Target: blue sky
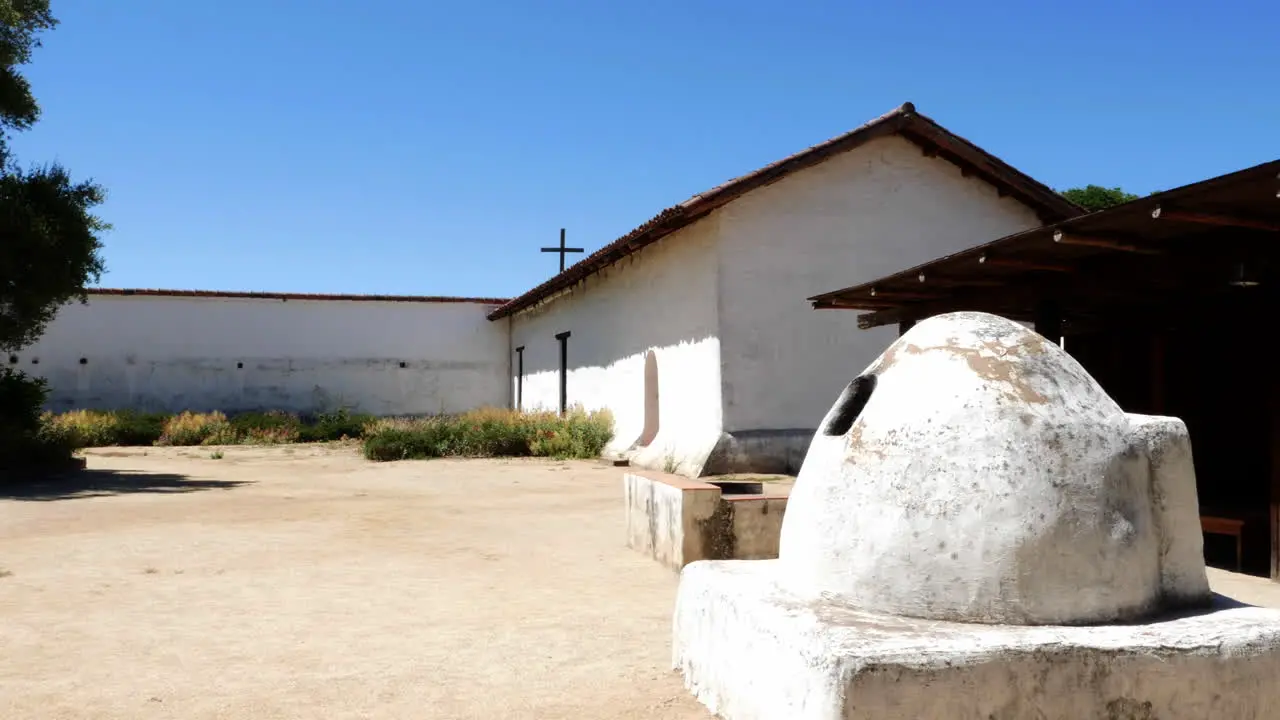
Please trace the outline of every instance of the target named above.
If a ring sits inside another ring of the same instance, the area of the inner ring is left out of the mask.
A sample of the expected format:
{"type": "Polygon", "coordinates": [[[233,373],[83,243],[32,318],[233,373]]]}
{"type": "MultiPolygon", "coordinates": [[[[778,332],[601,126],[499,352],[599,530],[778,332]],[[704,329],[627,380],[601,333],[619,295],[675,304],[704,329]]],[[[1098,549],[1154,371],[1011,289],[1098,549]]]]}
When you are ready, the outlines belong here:
{"type": "Polygon", "coordinates": [[[570,244],[597,249],[676,201],[851,128],[910,99],[924,113],[1056,189],[1094,182],[1145,194],[1280,157],[1280,4],[1261,2],[902,3],[707,1],[586,2],[413,2],[409,0],[225,0],[217,3],[162,0],[52,0],[60,21],[26,71],[44,110],[42,121],[14,142],[23,162],[58,162],[107,186],[104,286],[504,296],[517,294],[555,273],[556,256],[537,252],[567,227],[570,244]]]}

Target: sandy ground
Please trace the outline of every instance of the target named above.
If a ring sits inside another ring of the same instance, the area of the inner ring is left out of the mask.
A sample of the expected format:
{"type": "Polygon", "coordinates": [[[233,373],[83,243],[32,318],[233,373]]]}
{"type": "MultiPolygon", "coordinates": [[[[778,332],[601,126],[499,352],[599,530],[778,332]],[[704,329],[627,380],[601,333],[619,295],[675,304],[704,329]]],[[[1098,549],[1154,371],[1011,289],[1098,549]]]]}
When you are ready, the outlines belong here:
{"type": "MultiPolygon", "coordinates": [[[[89,470],[73,482],[49,485],[20,496],[0,493],[0,718],[184,718],[461,718],[708,719],[668,667],[675,574],[622,546],[620,470],[592,464],[517,460],[366,463],[349,447],[296,446],[279,448],[228,448],[219,460],[207,449],[124,449],[89,451],[89,470]]],[[[1280,606],[1280,584],[1211,569],[1215,590],[1247,603],[1280,606]]]]}
{"type": "Polygon", "coordinates": [[[364,462],[351,448],[299,446],[282,448],[228,448],[219,460],[207,449],[122,449],[89,451],[89,470],[76,484],[48,486],[26,497],[0,497],[0,719],[87,718],[709,718],[669,669],[670,619],[677,576],[623,546],[619,470],[585,462],[495,461],[364,462]]]}

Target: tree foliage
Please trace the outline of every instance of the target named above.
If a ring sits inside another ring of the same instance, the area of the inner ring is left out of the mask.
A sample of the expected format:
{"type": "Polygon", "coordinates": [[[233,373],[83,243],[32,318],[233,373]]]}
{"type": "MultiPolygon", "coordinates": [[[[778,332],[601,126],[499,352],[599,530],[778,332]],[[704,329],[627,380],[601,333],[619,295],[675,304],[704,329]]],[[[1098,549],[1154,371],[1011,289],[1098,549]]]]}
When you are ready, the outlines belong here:
{"type": "Polygon", "coordinates": [[[1094,212],[1125,203],[1137,199],[1138,195],[1127,193],[1119,187],[1109,188],[1091,184],[1081,188],[1074,188],[1066,190],[1061,193],[1065,198],[1090,211],[1094,212]]]}
{"type": "MultiPolygon", "coordinates": [[[[7,354],[36,340],[61,306],[75,298],[85,301],[85,286],[99,278],[103,268],[99,235],[109,227],[90,211],[105,199],[102,188],[90,181],[75,181],[61,165],[21,168],[9,150],[10,133],[28,129],[39,119],[40,109],[28,80],[20,73],[40,44],[40,34],[57,26],[47,0],[0,0],[0,350],[7,354]]],[[[40,414],[48,391],[47,383],[6,366],[0,369],[0,479],[13,476],[9,469],[52,464],[69,457],[70,446],[45,434],[40,414]]]]}
{"type": "Polygon", "coordinates": [[[48,0],[0,0],[0,128],[7,129],[27,129],[39,119],[39,108],[28,81],[19,73],[19,67],[30,62],[34,50],[40,46],[39,33],[54,28],[57,23],[50,11],[48,0]]]}
{"type": "Polygon", "coordinates": [[[98,279],[103,269],[98,234],[107,226],[88,211],[103,200],[102,189],[90,182],[74,182],[63,167],[54,166],[29,170],[14,169],[0,176],[0,237],[4,237],[4,246],[0,253],[0,351],[10,352],[34,342],[62,305],[74,298],[84,299],[84,287],[89,281],[98,279]]]}
{"type": "Polygon", "coordinates": [[[10,352],[37,340],[60,306],[73,299],[85,300],[84,287],[99,278],[103,269],[100,236],[109,227],[91,212],[104,198],[104,189],[90,181],[74,181],[65,168],[55,165],[23,169],[9,153],[7,140],[11,132],[25,130],[38,120],[40,109],[27,79],[19,72],[40,45],[39,33],[57,26],[47,0],[0,0],[0,239],[0,351],[10,352]]]}

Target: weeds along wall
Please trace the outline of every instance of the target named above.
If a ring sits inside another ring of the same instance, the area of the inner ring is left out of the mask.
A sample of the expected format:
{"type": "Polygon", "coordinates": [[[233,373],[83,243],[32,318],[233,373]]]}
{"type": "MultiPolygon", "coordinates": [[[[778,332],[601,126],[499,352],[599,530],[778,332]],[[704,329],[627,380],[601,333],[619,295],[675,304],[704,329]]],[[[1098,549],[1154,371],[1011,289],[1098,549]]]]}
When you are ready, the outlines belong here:
{"type": "Polygon", "coordinates": [[[150,411],[275,409],[305,412],[343,408],[379,415],[428,414],[507,404],[507,324],[489,322],[485,316],[496,305],[491,301],[313,299],[217,296],[95,294],[84,304],[65,305],[37,343],[1,361],[50,381],[49,409],[133,409],[150,411]]]}

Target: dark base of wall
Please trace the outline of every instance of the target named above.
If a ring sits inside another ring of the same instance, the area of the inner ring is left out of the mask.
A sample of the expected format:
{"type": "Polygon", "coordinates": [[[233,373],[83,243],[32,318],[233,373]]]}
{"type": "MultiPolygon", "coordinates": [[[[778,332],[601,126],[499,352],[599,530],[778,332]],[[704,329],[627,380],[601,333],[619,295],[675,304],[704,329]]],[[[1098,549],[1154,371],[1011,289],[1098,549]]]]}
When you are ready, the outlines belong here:
{"type": "Polygon", "coordinates": [[[793,475],[799,472],[815,431],[814,429],[763,429],[723,433],[704,464],[701,476],[744,473],[786,474],[793,475]]]}

